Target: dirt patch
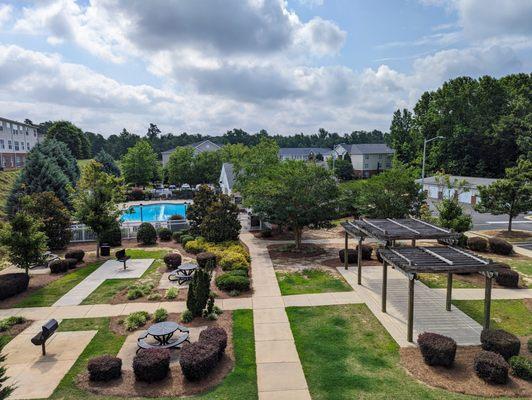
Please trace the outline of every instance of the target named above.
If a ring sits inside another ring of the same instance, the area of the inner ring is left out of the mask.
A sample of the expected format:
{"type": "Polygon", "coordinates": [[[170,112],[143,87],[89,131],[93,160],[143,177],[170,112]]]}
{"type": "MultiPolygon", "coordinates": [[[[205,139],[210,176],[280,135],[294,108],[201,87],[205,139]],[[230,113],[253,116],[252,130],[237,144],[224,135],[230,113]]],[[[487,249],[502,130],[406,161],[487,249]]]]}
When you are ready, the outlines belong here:
{"type": "MultiPolygon", "coordinates": [[[[336,239],[343,236],[343,228],[340,226],[330,228],[326,229],[309,229],[307,228],[303,230],[302,239],[305,240],[333,239],[336,239]]],[[[255,238],[259,239],[275,241],[277,240],[279,241],[294,240],[294,236],[293,232],[286,230],[279,231],[275,227],[272,231],[271,237],[263,238],[260,231],[256,231],[252,232],[255,238]]]]}
{"type": "MultiPolygon", "coordinates": [[[[136,381],[133,371],[123,370],[121,378],[110,382],[89,382],[87,371],[81,374],[76,379],[76,384],[82,389],[99,395],[127,397],[165,397],[188,396],[201,393],[213,388],[221,382],[234,367],[234,353],[232,333],[232,317],[231,312],[224,312],[217,321],[208,321],[197,317],[192,323],[182,325],[190,327],[197,326],[220,326],[228,332],[228,341],[225,354],[215,369],[205,378],[197,382],[190,382],[186,380],[182,373],[179,365],[171,365],[169,376],[161,381],[150,384],[136,381]]],[[[168,320],[174,320],[179,321],[180,314],[170,314],[168,320]]],[[[116,329],[116,324],[114,317],[111,322],[111,329],[116,329]]],[[[147,325],[141,329],[146,329],[147,325]]]]}
{"type": "Polygon", "coordinates": [[[2,332],[0,332],[0,337],[3,336],[15,337],[31,325],[34,321],[32,320],[26,320],[26,321],[20,324],[16,324],[12,326],[7,330],[2,332]]]}
{"type": "Polygon", "coordinates": [[[491,385],[478,378],[473,367],[473,361],[476,354],[481,350],[480,346],[465,346],[458,347],[454,364],[451,368],[429,366],[425,364],[418,348],[403,348],[400,350],[401,360],[401,364],[407,371],[413,377],[430,386],[444,389],[453,392],[478,396],[491,397],[499,396],[518,397],[532,397],[532,385],[526,381],[510,375],[510,379],[506,385],[491,385]]]}
{"type": "Polygon", "coordinates": [[[307,244],[303,243],[298,251],[290,246],[292,245],[276,244],[268,246],[267,247],[271,257],[276,259],[280,258],[299,259],[299,258],[316,257],[325,254],[326,252],[325,248],[321,246],[313,244],[307,244]]]}
{"type": "Polygon", "coordinates": [[[497,237],[505,239],[515,239],[513,240],[522,239],[524,240],[532,238],[532,232],[528,231],[518,230],[513,230],[509,232],[506,230],[492,230],[488,231],[482,231],[482,234],[490,236],[497,237]]]}
{"type": "MultiPolygon", "coordinates": [[[[173,241],[162,242],[158,241],[156,244],[147,246],[141,244],[136,241],[136,239],[123,239],[121,246],[113,247],[111,253],[114,256],[113,248],[115,250],[125,248],[136,248],[148,250],[174,249],[178,249],[182,253],[186,253],[183,249],[182,245],[173,241]]],[[[95,242],[86,242],[84,243],[70,243],[64,251],[57,252],[58,255],[63,255],[67,251],[74,249],[81,249],[88,253],[95,253],[96,247],[95,242]]]]}

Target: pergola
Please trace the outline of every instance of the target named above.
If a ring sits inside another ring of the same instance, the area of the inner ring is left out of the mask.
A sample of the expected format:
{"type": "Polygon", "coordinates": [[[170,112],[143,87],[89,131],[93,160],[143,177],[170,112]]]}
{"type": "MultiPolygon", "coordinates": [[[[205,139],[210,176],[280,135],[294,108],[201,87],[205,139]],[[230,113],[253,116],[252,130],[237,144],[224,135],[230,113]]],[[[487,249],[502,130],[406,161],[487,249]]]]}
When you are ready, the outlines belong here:
{"type": "MultiPolygon", "coordinates": [[[[448,241],[458,238],[461,234],[437,226],[421,220],[413,218],[397,219],[368,219],[362,218],[354,221],[346,221],[341,224],[345,232],[345,247],[344,268],[348,269],[348,256],[347,258],[349,235],[358,239],[358,244],[360,249],[365,238],[370,237],[385,243],[387,246],[394,245],[396,240],[411,240],[414,247],[417,240],[424,239],[436,239],[448,241]]],[[[361,285],[362,263],[362,251],[358,251],[358,257],[357,261],[358,271],[358,284],[361,285]]]]}
{"type": "Polygon", "coordinates": [[[382,310],[386,313],[387,279],[387,265],[389,264],[405,274],[409,278],[408,297],[407,340],[413,342],[414,287],[414,283],[417,278],[418,273],[447,273],[447,278],[446,310],[451,312],[452,280],[453,273],[477,272],[485,275],[484,329],[489,329],[490,318],[492,278],[496,275],[500,266],[488,259],[480,257],[460,248],[448,246],[440,247],[387,247],[378,250],[383,260],[382,310]]]}

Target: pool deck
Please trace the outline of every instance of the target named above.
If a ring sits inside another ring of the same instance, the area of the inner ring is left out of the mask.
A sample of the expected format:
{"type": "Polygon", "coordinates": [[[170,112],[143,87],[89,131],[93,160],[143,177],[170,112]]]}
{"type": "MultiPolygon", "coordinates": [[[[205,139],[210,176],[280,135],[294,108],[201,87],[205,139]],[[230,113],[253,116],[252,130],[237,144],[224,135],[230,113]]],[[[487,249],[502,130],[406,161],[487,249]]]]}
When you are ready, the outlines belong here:
{"type": "Polygon", "coordinates": [[[179,204],[186,204],[188,205],[193,204],[193,201],[189,199],[185,200],[184,199],[178,200],[169,200],[161,199],[159,200],[153,200],[135,201],[131,201],[123,203],[119,203],[118,207],[121,208],[128,208],[132,206],[145,205],[158,204],[162,203],[179,204]]]}

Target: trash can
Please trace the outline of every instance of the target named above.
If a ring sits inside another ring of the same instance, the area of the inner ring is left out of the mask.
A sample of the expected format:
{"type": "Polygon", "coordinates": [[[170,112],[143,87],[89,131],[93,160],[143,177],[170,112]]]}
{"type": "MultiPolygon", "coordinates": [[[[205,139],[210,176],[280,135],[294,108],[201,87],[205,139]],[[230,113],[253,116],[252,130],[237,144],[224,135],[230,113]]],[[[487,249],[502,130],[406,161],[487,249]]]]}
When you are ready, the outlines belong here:
{"type": "Polygon", "coordinates": [[[100,255],[103,256],[110,256],[110,252],[111,246],[110,246],[107,244],[101,244],[100,247],[100,255]]]}

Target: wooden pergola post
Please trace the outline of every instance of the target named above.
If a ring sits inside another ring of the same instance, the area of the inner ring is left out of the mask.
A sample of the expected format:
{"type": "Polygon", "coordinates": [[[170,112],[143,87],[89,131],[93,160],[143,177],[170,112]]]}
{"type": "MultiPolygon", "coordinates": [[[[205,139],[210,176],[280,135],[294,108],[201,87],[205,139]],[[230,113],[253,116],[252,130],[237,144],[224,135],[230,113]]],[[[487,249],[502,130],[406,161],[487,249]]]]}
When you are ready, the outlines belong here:
{"type": "Polygon", "coordinates": [[[416,239],[412,239],[411,243],[412,247],[415,247],[416,245],[416,239]]]}
{"type": "Polygon", "coordinates": [[[414,303],[414,291],[415,275],[409,275],[409,286],[408,291],[409,289],[408,300],[408,308],[407,331],[407,342],[413,342],[413,325],[414,303]]]}
{"type": "Polygon", "coordinates": [[[362,267],[362,249],[363,237],[360,237],[358,242],[357,255],[358,276],[358,285],[361,285],[362,267]]]}
{"type": "Polygon", "coordinates": [[[383,260],[383,273],[382,294],[382,304],[381,308],[383,313],[386,313],[387,297],[387,262],[383,260]]]}
{"type": "Polygon", "coordinates": [[[453,274],[449,272],[447,274],[447,284],[446,303],[446,309],[447,311],[451,311],[452,290],[453,274]]]}
{"type": "Polygon", "coordinates": [[[348,268],[348,234],[346,230],[345,233],[345,238],[344,255],[344,267],[346,271],[348,268]]]}
{"type": "Polygon", "coordinates": [[[484,320],[483,329],[489,329],[490,325],[491,298],[492,280],[493,275],[490,271],[485,274],[485,288],[484,311],[484,320]]]}

